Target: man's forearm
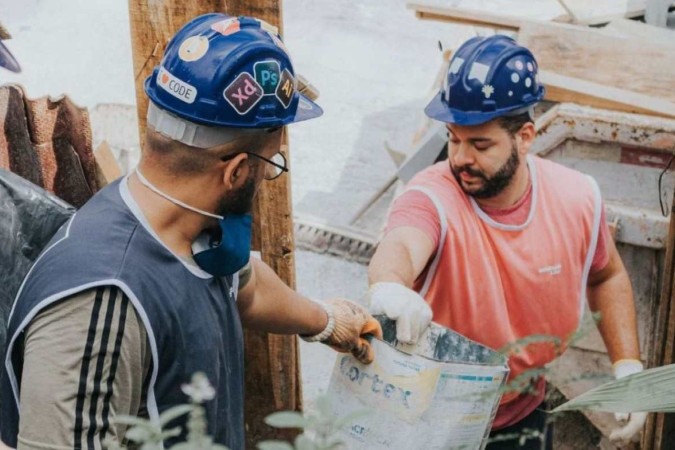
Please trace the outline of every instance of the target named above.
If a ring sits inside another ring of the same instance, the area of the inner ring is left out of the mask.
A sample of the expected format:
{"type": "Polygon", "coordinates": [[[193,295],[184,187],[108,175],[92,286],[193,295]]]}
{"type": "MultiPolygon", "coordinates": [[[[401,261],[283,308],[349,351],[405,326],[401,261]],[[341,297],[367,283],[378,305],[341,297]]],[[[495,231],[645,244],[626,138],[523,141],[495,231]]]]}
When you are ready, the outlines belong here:
{"type": "Polygon", "coordinates": [[[323,307],[296,292],[285,285],[272,269],[261,261],[256,259],[252,259],[253,271],[251,282],[240,292],[238,304],[241,320],[246,327],[278,334],[293,334],[314,335],[320,333],[327,326],[328,318],[323,307]]]}
{"type": "Polygon", "coordinates": [[[589,304],[592,311],[599,312],[600,316],[598,327],[607,348],[611,362],[626,359],[640,359],[636,316],[632,290],[629,278],[623,269],[600,283],[589,286],[588,291],[589,304]]]}

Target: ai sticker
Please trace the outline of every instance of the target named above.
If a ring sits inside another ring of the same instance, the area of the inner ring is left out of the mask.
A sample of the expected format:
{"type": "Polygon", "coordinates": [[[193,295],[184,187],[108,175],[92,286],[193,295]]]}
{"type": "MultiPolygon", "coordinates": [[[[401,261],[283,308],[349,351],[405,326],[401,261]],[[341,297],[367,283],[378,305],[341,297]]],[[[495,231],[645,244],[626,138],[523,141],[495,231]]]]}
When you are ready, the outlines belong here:
{"type": "Polygon", "coordinates": [[[295,89],[295,81],[293,77],[290,72],[286,68],[282,73],[275,93],[277,97],[284,107],[284,108],[288,108],[291,102],[295,89]]]}
{"type": "Polygon", "coordinates": [[[256,81],[262,86],[264,93],[263,95],[271,95],[275,94],[275,90],[279,82],[280,72],[280,67],[277,61],[271,60],[254,63],[254,72],[256,81]]]}
{"type": "Polygon", "coordinates": [[[240,31],[240,21],[236,18],[230,18],[215,23],[211,25],[211,29],[222,34],[222,35],[227,36],[235,33],[240,31]]]}
{"type": "Polygon", "coordinates": [[[263,95],[263,89],[250,74],[246,72],[242,72],[223,92],[224,97],[232,107],[236,110],[238,114],[243,115],[249,111],[259,102],[263,95]]]}
{"type": "Polygon", "coordinates": [[[158,85],[173,96],[191,105],[195,100],[198,93],[196,88],[185,82],[177,78],[167,71],[164,67],[160,67],[157,78],[158,85]]]}
{"type": "Polygon", "coordinates": [[[203,57],[207,52],[209,48],[209,40],[204,36],[193,36],[183,41],[179,48],[178,55],[183,61],[190,62],[196,61],[203,57]]]}

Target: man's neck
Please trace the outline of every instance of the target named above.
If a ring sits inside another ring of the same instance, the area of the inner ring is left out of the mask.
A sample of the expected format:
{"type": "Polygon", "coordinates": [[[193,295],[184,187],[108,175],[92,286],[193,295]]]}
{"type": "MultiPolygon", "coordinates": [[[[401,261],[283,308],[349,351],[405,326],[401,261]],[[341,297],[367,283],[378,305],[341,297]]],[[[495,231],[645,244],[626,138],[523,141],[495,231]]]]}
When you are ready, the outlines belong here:
{"type": "MultiPolygon", "coordinates": [[[[212,225],[215,220],[184,208],[171,202],[142,184],[137,175],[133,173],[128,180],[129,190],[153,230],[159,237],[163,243],[179,256],[184,257],[191,257],[191,244],[204,229],[212,225]]],[[[151,171],[148,175],[144,170],[143,175],[160,190],[173,197],[182,200],[189,204],[189,200],[181,198],[174,184],[173,189],[153,178],[151,171]]]]}
{"type": "Polygon", "coordinates": [[[475,199],[479,206],[488,208],[501,209],[509,208],[515,204],[527,193],[530,182],[530,172],[526,159],[520,164],[509,185],[500,193],[493,197],[485,199],[475,199]]]}

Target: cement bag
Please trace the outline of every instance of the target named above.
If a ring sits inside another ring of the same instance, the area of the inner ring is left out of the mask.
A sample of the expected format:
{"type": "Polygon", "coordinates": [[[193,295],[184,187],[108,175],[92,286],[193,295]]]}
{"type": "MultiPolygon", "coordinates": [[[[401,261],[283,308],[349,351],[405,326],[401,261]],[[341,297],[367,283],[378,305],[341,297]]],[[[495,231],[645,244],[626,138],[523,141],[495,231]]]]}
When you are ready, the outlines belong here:
{"type": "Polygon", "coordinates": [[[377,317],[383,327],[384,340],[372,340],[377,359],[370,365],[363,365],[350,355],[338,355],[327,393],[334,415],[343,418],[358,411],[369,410],[342,427],[340,437],[348,450],[369,449],[440,449],[481,449],[485,446],[509,370],[504,356],[457,333],[433,323],[415,346],[398,344],[395,338],[395,322],[383,317],[377,317]]]}
{"type": "Polygon", "coordinates": [[[0,361],[4,362],[7,321],[12,304],[22,282],[36,258],[58,229],[76,210],[54,195],[13,173],[0,169],[0,361]]]}

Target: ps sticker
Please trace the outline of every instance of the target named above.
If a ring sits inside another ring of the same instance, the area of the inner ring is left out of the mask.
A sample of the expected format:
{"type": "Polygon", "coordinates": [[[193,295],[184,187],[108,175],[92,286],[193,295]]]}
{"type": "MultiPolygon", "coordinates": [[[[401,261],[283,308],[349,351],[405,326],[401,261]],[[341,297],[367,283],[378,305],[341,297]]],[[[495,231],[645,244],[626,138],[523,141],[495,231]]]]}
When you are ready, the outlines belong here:
{"type": "Polygon", "coordinates": [[[242,72],[223,92],[224,97],[232,107],[236,110],[238,114],[243,115],[249,111],[259,102],[263,95],[263,89],[250,74],[246,72],[242,72]]]}
{"type": "Polygon", "coordinates": [[[271,60],[254,63],[254,72],[256,81],[262,86],[264,93],[263,95],[271,95],[275,94],[275,90],[279,82],[280,74],[280,67],[277,61],[271,60]]]}
{"type": "Polygon", "coordinates": [[[157,84],[173,96],[191,105],[195,100],[198,93],[197,89],[189,84],[177,78],[167,71],[164,67],[160,67],[157,77],[157,84]]]}
{"type": "Polygon", "coordinates": [[[222,34],[222,35],[227,36],[235,33],[240,31],[240,21],[236,18],[230,18],[215,23],[211,25],[211,29],[222,34]]]}
{"type": "Polygon", "coordinates": [[[207,52],[209,48],[209,40],[204,36],[193,36],[183,41],[179,48],[178,55],[183,61],[190,62],[196,61],[203,57],[207,52]]]}
{"type": "Polygon", "coordinates": [[[282,73],[275,93],[277,97],[284,107],[284,108],[288,108],[291,102],[295,88],[295,81],[293,77],[290,72],[286,68],[282,73]]]}

